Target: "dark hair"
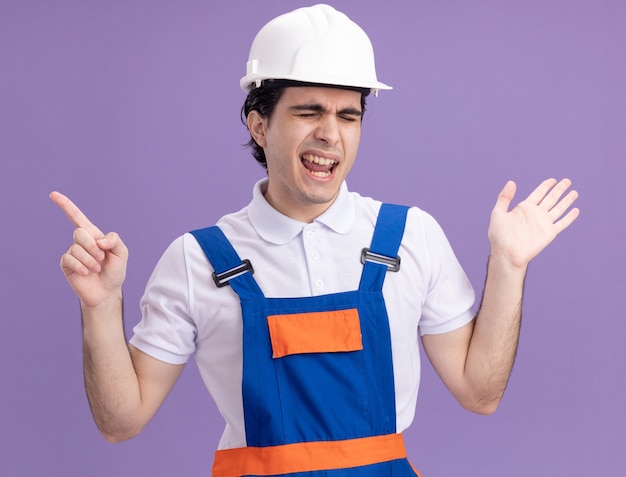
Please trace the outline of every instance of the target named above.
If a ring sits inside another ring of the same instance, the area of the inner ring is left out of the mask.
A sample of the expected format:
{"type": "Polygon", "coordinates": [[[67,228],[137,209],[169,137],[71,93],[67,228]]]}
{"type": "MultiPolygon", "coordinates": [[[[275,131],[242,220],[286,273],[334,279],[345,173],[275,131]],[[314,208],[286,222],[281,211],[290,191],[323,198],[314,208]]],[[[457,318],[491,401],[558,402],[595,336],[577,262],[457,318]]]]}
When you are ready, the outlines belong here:
{"type": "MultiPolygon", "coordinates": [[[[256,111],[264,118],[271,118],[276,105],[287,87],[317,86],[329,87],[352,90],[361,93],[361,107],[364,115],[366,107],[366,97],[370,94],[370,89],[359,88],[331,85],[324,85],[286,80],[264,80],[259,87],[253,87],[246,98],[240,113],[242,123],[247,126],[247,117],[251,111],[256,111]]],[[[265,168],[267,168],[266,158],[263,148],[257,144],[252,135],[246,145],[251,148],[253,157],[265,168]]]]}

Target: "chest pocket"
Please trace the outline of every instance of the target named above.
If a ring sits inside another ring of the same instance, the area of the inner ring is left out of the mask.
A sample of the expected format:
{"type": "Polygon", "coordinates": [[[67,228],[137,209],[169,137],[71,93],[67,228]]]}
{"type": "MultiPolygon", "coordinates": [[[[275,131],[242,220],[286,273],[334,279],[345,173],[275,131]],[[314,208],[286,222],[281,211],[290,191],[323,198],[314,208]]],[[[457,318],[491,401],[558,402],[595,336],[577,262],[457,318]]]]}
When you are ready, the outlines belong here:
{"type": "Polygon", "coordinates": [[[286,356],[298,354],[359,351],[363,349],[361,329],[358,311],[355,307],[351,309],[291,314],[272,315],[267,318],[273,354],[273,358],[281,358],[286,356]]]}

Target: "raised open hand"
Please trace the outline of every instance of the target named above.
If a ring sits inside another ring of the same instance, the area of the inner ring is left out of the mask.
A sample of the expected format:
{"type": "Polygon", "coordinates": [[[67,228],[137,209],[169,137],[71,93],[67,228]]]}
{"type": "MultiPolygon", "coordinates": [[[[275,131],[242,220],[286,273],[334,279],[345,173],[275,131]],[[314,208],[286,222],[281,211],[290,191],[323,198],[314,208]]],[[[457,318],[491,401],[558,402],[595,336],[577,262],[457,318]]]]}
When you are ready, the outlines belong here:
{"type": "Polygon", "coordinates": [[[112,232],[105,235],[95,226],[69,198],[58,192],[51,192],[50,198],[67,216],[76,228],[73,235],[73,242],[67,252],[62,255],[60,265],[70,285],[81,301],[84,306],[96,306],[111,298],[121,298],[121,289],[126,273],[126,267],[128,256],[128,250],[116,232],[112,232]]]}
{"type": "Polygon", "coordinates": [[[579,214],[579,208],[570,208],[579,195],[575,190],[569,190],[572,182],[568,179],[564,179],[557,183],[556,179],[546,179],[526,198],[509,211],[510,206],[516,191],[516,184],[510,180],[500,193],[492,212],[488,235],[491,245],[491,253],[508,260],[514,267],[523,268],[548,245],[564,230],[572,224],[579,214]]]}

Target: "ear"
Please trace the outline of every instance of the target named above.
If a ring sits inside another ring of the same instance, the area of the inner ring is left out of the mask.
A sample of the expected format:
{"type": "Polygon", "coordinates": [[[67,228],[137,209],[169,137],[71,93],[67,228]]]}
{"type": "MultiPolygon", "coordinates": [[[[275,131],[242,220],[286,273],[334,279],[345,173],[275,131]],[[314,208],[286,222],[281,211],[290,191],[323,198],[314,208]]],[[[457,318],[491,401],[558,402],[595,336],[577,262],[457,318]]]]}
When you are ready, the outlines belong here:
{"type": "Polygon", "coordinates": [[[254,110],[248,114],[247,119],[247,126],[251,136],[260,147],[264,148],[266,145],[266,137],[267,123],[266,119],[261,116],[258,111],[254,110]]]}

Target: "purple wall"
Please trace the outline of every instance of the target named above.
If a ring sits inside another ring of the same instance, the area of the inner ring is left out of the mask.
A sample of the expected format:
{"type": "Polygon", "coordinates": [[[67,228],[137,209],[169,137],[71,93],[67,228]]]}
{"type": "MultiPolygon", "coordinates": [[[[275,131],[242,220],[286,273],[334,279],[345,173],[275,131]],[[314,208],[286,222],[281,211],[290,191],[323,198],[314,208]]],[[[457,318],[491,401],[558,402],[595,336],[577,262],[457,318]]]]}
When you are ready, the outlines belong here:
{"type": "MultiPolygon", "coordinates": [[[[580,192],[580,219],[532,264],[527,286],[521,347],[512,379],[500,409],[491,417],[474,416],[458,407],[426,364],[415,424],[407,435],[411,458],[426,477],[461,475],[502,476],[620,475],[626,468],[626,413],[625,346],[626,322],[618,305],[624,295],[625,235],[623,180],[626,146],[626,3],[621,0],[438,1],[340,0],[334,4],[366,28],[375,44],[380,79],[396,88],[369,102],[359,160],[349,180],[350,188],[389,201],[420,205],[439,219],[476,287],[481,289],[487,252],[486,228],[494,197],[508,178],[517,180],[521,197],[545,176],[571,176],[580,192]]],[[[153,266],[168,243],[185,230],[208,224],[249,202],[251,184],[264,173],[241,145],[248,139],[238,116],[243,97],[238,85],[251,39],[265,20],[305,2],[182,1],[65,1],[4,0],[0,4],[0,257],[2,320],[0,339],[0,476],[73,475],[206,476],[223,424],[191,363],[160,412],[140,437],[120,445],[106,444],[94,427],[82,388],[81,334],[77,303],[58,268],[58,259],[71,240],[72,226],[46,197],[53,188],[69,194],[102,229],[119,231],[132,251],[125,295],[128,330],[139,319],[138,300],[153,266]]]]}

